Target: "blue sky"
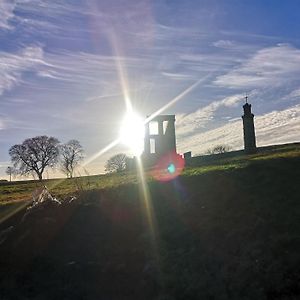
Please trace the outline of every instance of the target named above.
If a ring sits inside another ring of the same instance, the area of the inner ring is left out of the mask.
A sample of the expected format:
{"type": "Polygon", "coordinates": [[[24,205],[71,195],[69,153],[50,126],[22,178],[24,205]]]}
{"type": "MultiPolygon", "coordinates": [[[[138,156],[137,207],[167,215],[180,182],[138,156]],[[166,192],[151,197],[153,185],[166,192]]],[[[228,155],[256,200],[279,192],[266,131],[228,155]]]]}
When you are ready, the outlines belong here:
{"type": "MultiPolygon", "coordinates": [[[[0,176],[3,178],[10,159],[8,153],[10,147],[26,138],[44,134],[56,137],[62,142],[77,138],[85,149],[87,159],[118,137],[121,118],[126,110],[117,65],[123,66],[131,100],[136,110],[143,116],[151,114],[198,81],[198,85],[163,113],[176,115],[177,146],[179,152],[191,150],[194,154],[202,153],[216,144],[226,144],[235,149],[242,149],[243,143],[241,118],[243,99],[247,91],[255,116],[258,146],[300,141],[300,2],[296,0],[242,1],[235,0],[219,1],[166,1],[97,0],[92,1],[0,0],[0,176]]],[[[106,153],[87,166],[88,172],[96,174],[102,172],[104,163],[111,155],[127,149],[120,145],[106,153]]]]}

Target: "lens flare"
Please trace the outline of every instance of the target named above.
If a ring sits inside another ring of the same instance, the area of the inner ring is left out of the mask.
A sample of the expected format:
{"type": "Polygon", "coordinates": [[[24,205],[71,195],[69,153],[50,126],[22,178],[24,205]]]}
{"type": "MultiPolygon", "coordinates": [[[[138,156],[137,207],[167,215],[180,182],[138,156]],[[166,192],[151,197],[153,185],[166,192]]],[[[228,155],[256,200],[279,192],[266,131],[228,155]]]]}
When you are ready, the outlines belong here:
{"type": "Polygon", "coordinates": [[[156,180],[161,181],[169,181],[174,179],[181,174],[181,173],[184,168],[185,162],[184,158],[180,155],[174,152],[170,153],[169,153],[161,158],[157,163],[153,169],[152,168],[151,174],[156,180]]]}
{"type": "Polygon", "coordinates": [[[167,169],[170,174],[174,174],[176,170],[176,168],[174,164],[172,163],[168,165],[170,166],[167,167],[167,169]]]}

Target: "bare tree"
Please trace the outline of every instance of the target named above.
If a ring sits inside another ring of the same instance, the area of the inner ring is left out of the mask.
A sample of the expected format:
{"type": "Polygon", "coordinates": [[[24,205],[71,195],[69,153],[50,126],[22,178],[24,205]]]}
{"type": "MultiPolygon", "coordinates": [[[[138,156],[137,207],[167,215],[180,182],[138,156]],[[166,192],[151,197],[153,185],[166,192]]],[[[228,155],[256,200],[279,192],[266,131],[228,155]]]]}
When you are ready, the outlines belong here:
{"type": "Polygon", "coordinates": [[[64,172],[68,178],[72,178],[75,169],[82,160],[83,158],[83,148],[79,142],[78,140],[71,140],[68,142],[60,146],[60,165],[62,172],[64,172]]]}
{"type": "Polygon", "coordinates": [[[117,154],[108,159],[105,166],[105,171],[111,173],[116,172],[120,172],[125,170],[127,165],[127,161],[128,157],[127,158],[126,154],[120,153],[121,154],[117,154]]]}
{"type": "Polygon", "coordinates": [[[207,151],[208,154],[218,154],[225,153],[229,151],[230,151],[230,147],[227,145],[217,145],[207,151]]]}
{"type": "Polygon", "coordinates": [[[9,151],[13,165],[21,174],[26,174],[35,173],[41,182],[44,170],[48,167],[54,167],[58,160],[59,151],[58,147],[59,143],[58,139],[53,137],[43,136],[37,136],[37,137],[25,139],[22,144],[18,144],[11,147],[9,151]]]}
{"type": "Polygon", "coordinates": [[[8,166],[6,170],[6,174],[9,175],[10,181],[11,183],[12,177],[17,175],[17,171],[14,167],[8,166]]]}

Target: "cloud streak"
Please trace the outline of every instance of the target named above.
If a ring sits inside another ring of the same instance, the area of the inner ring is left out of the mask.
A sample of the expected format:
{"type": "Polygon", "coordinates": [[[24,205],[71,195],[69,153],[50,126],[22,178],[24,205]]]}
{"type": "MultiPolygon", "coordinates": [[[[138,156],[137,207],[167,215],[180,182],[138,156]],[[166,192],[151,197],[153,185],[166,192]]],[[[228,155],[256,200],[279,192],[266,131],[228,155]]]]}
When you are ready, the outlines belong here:
{"type": "Polygon", "coordinates": [[[235,68],[224,75],[218,76],[214,83],[219,86],[233,88],[256,88],[277,85],[283,85],[299,77],[300,73],[300,50],[290,45],[284,44],[279,44],[278,46],[274,47],[265,48],[258,51],[251,57],[235,67],[235,68]]]}
{"type": "Polygon", "coordinates": [[[240,94],[236,94],[225,98],[223,100],[210,102],[210,104],[204,107],[199,109],[195,112],[190,114],[183,115],[183,114],[177,116],[177,129],[176,131],[179,138],[181,138],[188,135],[195,134],[197,131],[205,129],[206,125],[211,121],[212,121],[216,111],[223,107],[233,107],[242,101],[244,95],[240,94]]]}
{"type": "Polygon", "coordinates": [[[31,46],[25,48],[18,53],[14,54],[9,53],[5,52],[0,52],[0,96],[5,91],[9,90],[20,83],[22,79],[23,72],[29,71],[36,70],[38,65],[39,66],[46,64],[43,60],[43,49],[38,46],[31,46]]]}
{"type": "Polygon", "coordinates": [[[14,9],[16,5],[16,2],[13,0],[1,0],[0,3],[0,30],[2,29],[7,30],[12,29],[12,27],[9,23],[9,22],[14,16],[14,9]]]}

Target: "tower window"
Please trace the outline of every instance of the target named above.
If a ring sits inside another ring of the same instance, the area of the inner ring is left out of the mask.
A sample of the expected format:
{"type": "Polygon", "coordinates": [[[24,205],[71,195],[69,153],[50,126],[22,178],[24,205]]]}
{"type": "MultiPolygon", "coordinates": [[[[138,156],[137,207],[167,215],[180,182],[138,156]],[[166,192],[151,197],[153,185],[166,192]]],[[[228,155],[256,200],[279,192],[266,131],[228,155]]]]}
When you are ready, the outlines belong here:
{"type": "Polygon", "coordinates": [[[149,131],[150,135],[158,135],[159,131],[158,130],[158,122],[156,121],[151,121],[149,124],[149,131]]]}
{"type": "Polygon", "coordinates": [[[169,121],[163,121],[163,133],[165,136],[166,133],[169,121]]]}
{"type": "Polygon", "coordinates": [[[150,152],[151,154],[155,154],[156,152],[156,143],[155,139],[151,138],[150,141],[150,152]]]}

